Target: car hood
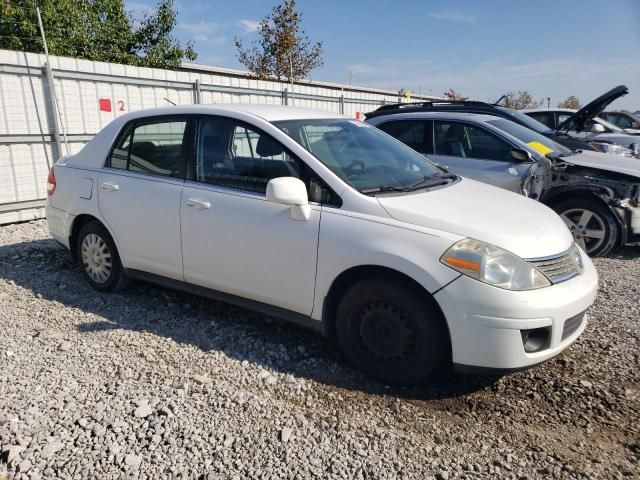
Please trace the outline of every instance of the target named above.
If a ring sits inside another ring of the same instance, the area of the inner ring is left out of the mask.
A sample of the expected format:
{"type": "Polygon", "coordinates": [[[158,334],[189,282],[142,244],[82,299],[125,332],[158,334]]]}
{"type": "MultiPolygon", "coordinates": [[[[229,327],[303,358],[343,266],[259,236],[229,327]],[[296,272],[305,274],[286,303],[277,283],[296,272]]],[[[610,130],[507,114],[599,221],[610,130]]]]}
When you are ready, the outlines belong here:
{"type": "Polygon", "coordinates": [[[628,88],[623,85],[619,85],[594,100],[577,111],[557,127],[557,132],[574,130],[580,132],[584,130],[586,123],[596,117],[607,108],[607,106],[620,97],[628,94],[628,88]]]}
{"type": "Polygon", "coordinates": [[[640,179],[640,159],[617,155],[586,151],[580,152],[567,157],[563,157],[559,160],[569,164],[587,167],[607,171],[615,172],[633,176],[640,179]]]}
{"type": "Polygon", "coordinates": [[[509,191],[469,179],[463,178],[460,182],[444,188],[411,194],[377,196],[379,203],[395,219],[407,223],[449,232],[487,242],[502,248],[524,258],[536,258],[556,255],[568,250],[573,242],[572,236],[564,223],[556,213],[540,203],[509,191]]]}

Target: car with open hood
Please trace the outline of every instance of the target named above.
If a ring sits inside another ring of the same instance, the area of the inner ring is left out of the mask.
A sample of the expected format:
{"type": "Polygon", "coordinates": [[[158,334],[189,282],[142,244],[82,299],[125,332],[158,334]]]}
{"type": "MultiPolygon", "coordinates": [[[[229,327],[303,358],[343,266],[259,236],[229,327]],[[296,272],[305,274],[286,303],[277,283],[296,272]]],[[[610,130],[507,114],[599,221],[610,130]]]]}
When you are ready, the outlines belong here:
{"type": "Polygon", "coordinates": [[[564,137],[597,144],[613,145],[605,150],[610,153],[616,153],[612,150],[621,151],[627,155],[640,156],[640,139],[636,136],[601,118],[599,116],[612,102],[628,93],[628,88],[622,85],[612,89],[578,110],[565,108],[531,109],[522,110],[523,113],[551,128],[557,137],[564,137]]]}
{"type": "Polygon", "coordinates": [[[296,323],[337,338],[346,359],[386,385],[418,383],[440,367],[450,365],[461,371],[505,371],[529,367],[554,357],[574,342],[587,325],[587,311],[597,291],[597,275],[592,262],[554,212],[539,202],[445,171],[407,146],[368,124],[327,112],[267,105],[199,105],[139,111],[118,117],[93,138],[79,153],[58,160],[49,173],[46,213],[50,232],[76,258],[89,285],[102,292],[123,288],[129,279],[138,279],[235,304],[296,323]]]}
{"type": "Polygon", "coordinates": [[[539,201],[553,208],[568,226],[576,241],[592,256],[605,255],[617,246],[640,241],[640,161],[622,156],[568,149],[546,137],[507,119],[487,115],[447,112],[424,112],[404,113],[400,112],[376,116],[366,120],[454,173],[513,191],[539,201]]]}

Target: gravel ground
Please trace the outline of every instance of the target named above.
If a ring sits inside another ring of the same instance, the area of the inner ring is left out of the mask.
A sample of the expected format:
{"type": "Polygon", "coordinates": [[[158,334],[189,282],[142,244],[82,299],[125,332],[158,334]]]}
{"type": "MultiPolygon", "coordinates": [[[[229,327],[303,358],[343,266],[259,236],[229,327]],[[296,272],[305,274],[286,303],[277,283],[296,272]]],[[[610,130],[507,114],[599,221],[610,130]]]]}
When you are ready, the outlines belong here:
{"type": "Polygon", "coordinates": [[[65,251],[49,238],[44,221],[0,227],[0,408],[0,473],[5,468],[11,478],[189,478],[216,479],[343,478],[348,479],[445,478],[640,478],[640,387],[638,343],[640,272],[640,247],[629,247],[608,258],[596,260],[602,286],[587,331],[564,355],[539,367],[501,378],[442,376],[419,388],[396,390],[374,383],[345,365],[335,345],[313,333],[230,306],[140,283],[116,294],[98,294],[87,285],[65,251]]]}

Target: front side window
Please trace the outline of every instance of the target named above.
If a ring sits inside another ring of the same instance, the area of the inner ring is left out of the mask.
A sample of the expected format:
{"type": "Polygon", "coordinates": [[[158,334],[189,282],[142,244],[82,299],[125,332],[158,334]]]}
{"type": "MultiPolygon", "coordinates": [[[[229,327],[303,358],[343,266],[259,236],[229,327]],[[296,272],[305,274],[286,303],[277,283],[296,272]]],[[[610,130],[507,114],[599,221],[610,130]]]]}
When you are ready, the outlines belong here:
{"type": "Polygon", "coordinates": [[[186,160],[185,143],[186,120],[174,121],[135,122],[127,128],[116,144],[111,154],[107,165],[112,168],[157,175],[179,178],[184,178],[186,160]]]}
{"type": "Polygon", "coordinates": [[[434,150],[435,154],[467,158],[494,160],[513,161],[511,153],[512,147],[506,142],[495,135],[482,128],[463,123],[448,121],[435,121],[434,150]]]}
{"type": "Polygon", "coordinates": [[[362,122],[340,118],[341,119],[313,119],[278,121],[273,123],[281,129],[313,155],[336,175],[361,193],[370,194],[390,191],[408,191],[429,186],[429,181],[437,179],[439,185],[449,180],[454,181],[457,177],[447,174],[420,154],[376,128],[362,122]]]}
{"type": "Polygon", "coordinates": [[[306,184],[310,201],[335,205],[341,202],[326,185],[306,164],[295,157],[279,142],[269,135],[240,121],[224,117],[209,117],[199,121],[197,137],[196,162],[196,181],[259,194],[265,194],[267,184],[271,179],[290,176],[301,179],[306,184]]]}

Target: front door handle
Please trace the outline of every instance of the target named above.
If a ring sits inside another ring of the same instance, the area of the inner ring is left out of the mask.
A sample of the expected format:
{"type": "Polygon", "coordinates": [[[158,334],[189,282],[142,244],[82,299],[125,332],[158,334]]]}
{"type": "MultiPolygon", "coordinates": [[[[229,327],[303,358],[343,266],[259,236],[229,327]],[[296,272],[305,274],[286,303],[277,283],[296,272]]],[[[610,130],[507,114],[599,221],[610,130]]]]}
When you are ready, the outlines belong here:
{"type": "Polygon", "coordinates": [[[208,209],[211,207],[211,203],[206,201],[191,198],[186,201],[186,205],[193,207],[197,209],[208,209]]]}
{"type": "Polygon", "coordinates": [[[108,182],[105,182],[101,184],[101,188],[104,190],[111,191],[115,191],[119,190],[119,186],[116,184],[108,182]]]}

